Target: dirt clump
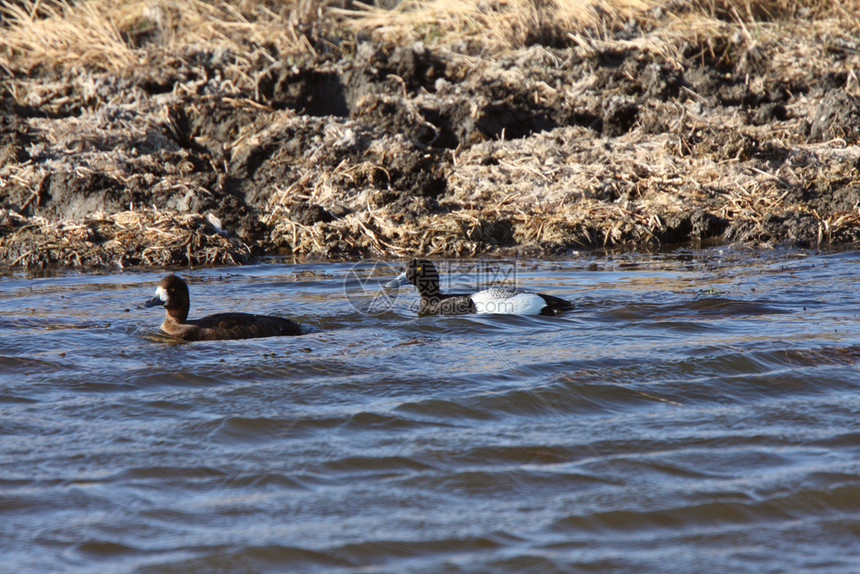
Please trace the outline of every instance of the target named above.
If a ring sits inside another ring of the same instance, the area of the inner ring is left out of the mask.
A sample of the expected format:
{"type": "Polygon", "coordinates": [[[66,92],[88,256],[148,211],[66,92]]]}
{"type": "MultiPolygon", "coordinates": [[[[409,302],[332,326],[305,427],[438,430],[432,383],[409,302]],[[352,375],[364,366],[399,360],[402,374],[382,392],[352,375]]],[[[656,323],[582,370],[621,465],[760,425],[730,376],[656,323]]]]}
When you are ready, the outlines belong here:
{"type": "Polygon", "coordinates": [[[810,112],[806,120],[801,127],[802,131],[808,135],[808,141],[825,141],[833,139],[841,139],[850,144],[856,143],[860,138],[860,97],[847,93],[843,90],[830,90],[810,112]]]}

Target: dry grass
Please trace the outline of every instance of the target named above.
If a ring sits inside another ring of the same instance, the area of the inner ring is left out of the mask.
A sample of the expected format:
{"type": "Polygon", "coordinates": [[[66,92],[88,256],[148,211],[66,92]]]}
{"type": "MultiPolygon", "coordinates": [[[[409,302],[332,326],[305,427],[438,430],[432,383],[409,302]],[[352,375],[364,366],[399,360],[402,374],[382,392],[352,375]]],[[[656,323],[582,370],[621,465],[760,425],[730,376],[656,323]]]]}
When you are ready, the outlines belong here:
{"type": "Polygon", "coordinates": [[[203,216],[196,214],[177,215],[153,209],[131,210],[107,215],[95,214],[80,221],[52,221],[40,216],[27,217],[10,210],[0,209],[0,258],[12,266],[41,267],[48,265],[79,266],[116,266],[143,265],[147,266],[237,264],[251,261],[251,249],[240,240],[220,235],[203,216]]]}
{"type": "MultiPolygon", "coordinates": [[[[35,66],[82,66],[124,73],[166,52],[180,53],[189,47],[227,50],[236,60],[237,69],[258,56],[274,60],[287,54],[313,54],[315,49],[301,29],[304,24],[326,20],[329,29],[371,32],[377,39],[399,43],[417,40],[444,45],[466,40],[490,50],[518,48],[536,43],[552,46],[583,42],[582,35],[605,35],[631,19],[649,20],[666,0],[494,0],[478,2],[463,0],[404,0],[391,10],[358,3],[355,10],[336,9],[306,0],[282,0],[281,4],[256,0],[208,2],[204,0],[80,0],[22,0],[0,6],[5,25],[0,38],[0,64],[8,69],[27,70],[35,66]]],[[[839,17],[858,19],[860,0],[814,0],[696,0],[683,10],[687,27],[694,19],[718,19],[742,23],[761,19],[839,17]]]]}
{"type": "Polygon", "coordinates": [[[771,21],[797,18],[810,19],[827,18],[837,16],[845,16],[857,18],[860,3],[856,0],[696,0],[691,3],[692,11],[709,17],[740,22],[771,21]]]}
{"type": "Polygon", "coordinates": [[[475,2],[464,0],[405,0],[390,11],[364,4],[360,10],[338,11],[351,18],[357,28],[373,32],[383,39],[396,43],[420,40],[443,44],[464,40],[477,42],[489,49],[508,49],[535,43],[550,44],[569,44],[573,35],[588,29],[613,27],[654,4],[653,0],[549,0],[541,2],[533,0],[501,0],[485,2],[475,2]]]}
{"type": "Polygon", "coordinates": [[[240,2],[207,2],[203,0],[84,0],[72,3],[65,0],[25,0],[19,4],[0,7],[8,26],[0,36],[0,63],[11,69],[38,66],[55,67],[83,66],[116,72],[126,71],[160,52],[181,53],[189,48],[227,50],[241,61],[261,52],[256,46],[265,44],[282,53],[313,51],[306,39],[297,30],[297,25],[312,13],[311,2],[284,2],[283,10],[276,14],[261,1],[247,0],[240,2]]]}
{"type": "Polygon", "coordinates": [[[655,15],[670,13],[680,16],[686,28],[696,21],[700,27],[713,27],[714,20],[727,21],[741,25],[752,22],[790,19],[847,18],[857,21],[860,13],[860,1],[854,0],[699,0],[689,3],[672,3],[664,0],[500,0],[485,2],[474,2],[463,0],[405,0],[390,10],[359,4],[360,9],[337,11],[349,17],[356,28],[374,33],[379,38],[396,43],[402,43],[419,40],[439,45],[449,45],[461,41],[474,42],[489,50],[514,49],[532,44],[555,45],[586,44],[589,36],[605,37],[628,21],[652,22],[655,15]]]}
{"type": "MultiPolygon", "coordinates": [[[[771,89],[763,82],[798,83],[851,69],[860,1],[812,0],[699,0],[669,13],[666,0],[502,0],[483,2],[452,0],[407,0],[391,10],[315,11],[310,3],[283,2],[283,11],[274,13],[275,1],[132,0],[24,1],[8,6],[0,40],[0,64],[21,74],[5,86],[21,105],[56,112],[56,117],[25,118],[29,136],[44,147],[30,148],[28,161],[1,166],[0,184],[16,190],[18,212],[0,210],[0,260],[15,265],[164,265],[237,263],[251,258],[251,248],[238,238],[221,236],[201,215],[147,209],[58,221],[20,213],[51,213],[41,204],[47,174],[102,172],[119,182],[144,173],[153,198],[218,195],[218,184],[170,162],[181,156],[164,130],[161,105],[141,92],[130,93],[115,77],[135,68],[157,70],[160,55],[173,59],[188,78],[211,78],[208,65],[186,61],[188,54],[220,47],[226,55],[211,67],[223,78],[258,73],[290,52],[312,52],[303,23],[343,32],[345,23],[376,38],[403,44],[415,40],[442,45],[433,50],[447,65],[449,87],[437,94],[425,91],[384,94],[376,100],[409,112],[408,124],[426,121],[421,110],[442,110],[453,121],[462,121],[451,103],[489,111],[487,84],[516,98],[526,94],[561,109],[602,112],[608,94],[618,94],[629,82],[642,87],[637,54],[651,55],[669,71],[688,65],[704,68],[725,60],[729,69],[756,69],[739,65],[743,58],[756,58],[768,74],[750,74],[748,89],[762,94],[771,89]],[[599,52],[625,54],[624,69],[598,66],[592,75],[574,76],[553,48],[523,44],[577,45],[570,52],[584,60],[599,52]],[[79,78],[94,71],[106,93],[118,86],[112,105],[59,114],[77,93],[79,78]],[[617,39],[609,33],[632,18],[642,25],[634,40],[617,39]],[[21,73],[38,66],[72,69],[67,77],[21,73]],[[484,49],[465,58],[456,42],[479,42],[484,49]],[[847,55],[833,57],[834,46],[847,55]]],[[[243,118],[236,133],[202,129],[200,142],[225,152],[225,173],[230,158],[267,157],[271,173],[252,201],[262,232],[241,236],[257,248],[314,257],[387,256],[465,256],[519,249],[541,253],[591,247],[655,248],[672,241],[737,240],[765,244],[794,239],[810,245],[840,244],[860,238],[860,205],[824,201],[828,192],[860,186],[858,147],[838,141],[808,143],[798,129],[819,102],[811,95],[787,99],[788,119],[752,125],[737,108],[716,107],[684,85],[682,96],[639,102],[639,126],[622,135],[602,136],[582,126],[569,125],[515,139],[471,139],[439,160],[447,187],[441,196],[417,209],[414,184],[395,189],[398,200],[384,199],[392,173],[418,164],[399,160],[426,152],[405,133],[385,133],[385,124],[359,104],[349,119],[272,109],[243,118]],[[689,230],[699,213],[725,221],[734,235],[689,230]],[[331,222],[302,217],[308,205],[345,209],[331,222]],[[786,191],[820,190],[823,200],[809,203],[786,191]],[[753,144],[786,151],[780,160],[754,148],[753,144]],[[773,220],[782,218],[795,225],[779,227],[773,220]],[[644,129],[654,117],[659,131],[644,129]]],[[[210,105],[194,88],[177,84],[169,102],[193,114],[230,120],[234,110],[210,105]]],[[[846,90],[857,90],[856,75],[846,73],[846,90]]]]}

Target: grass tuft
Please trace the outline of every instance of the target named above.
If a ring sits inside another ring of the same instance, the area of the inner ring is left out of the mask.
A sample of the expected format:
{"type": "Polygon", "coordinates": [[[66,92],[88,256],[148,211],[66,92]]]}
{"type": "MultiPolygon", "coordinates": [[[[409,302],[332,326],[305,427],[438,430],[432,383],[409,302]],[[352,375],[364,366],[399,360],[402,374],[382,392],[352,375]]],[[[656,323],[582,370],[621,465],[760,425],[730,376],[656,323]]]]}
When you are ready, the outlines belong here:
{"type": "Polygon", "coordinates": [[[208,2],[201,0],[132,0],[121,2],[110,0],[84,0],[77,2],[62,0],[23,0],[0,8],[6,28],[0,36],[0,63],[9,68],[81,66],[116,72],[127,71],[155,53],[183,52],[189,48],[227,50],[239,59],[250,58],[263,44],[274,53],[293,53],[309,50],[308,42],[296,28],[313,15],[306,2],[284,2],[277,13],[263,0],[248,0],[241,2],[208,2]]]}
{"type": "Polygon", "coordinates": [[[350,17],[357,29],[372,32],[387,41],[400,42],[420,40],[435,43],[450,43],[464,41],[479,43],[486,49],[506,49],[538,44],[549,46],[562,46],[571,44],[572,36],[587,30],[606,29],[622,23],[638,11],[648,8],[654,2],[646,0],[502,0],[479,2],[460,0],[404,0],[391,10],[360,4],[353,10],[337,11],[350,17]]]}
{"type": "Polygon", "coordinates": [[[0,64],[8,70],[29,70],[37,66],[63,68],[78,66],[115,72],[127,71],[163,53],[176,53],[189,48],[227,51],[239,61],[251,61],[262,52],[273,60],[288,54],[315,54],[315,48],[307,31],[322,21],[329,34],[349,32],[370,34],[374,39],[400,44],[419,40],[439,46],[465,42],[486,51],[515,49],[536,44],[552,47],[564,47],[583,43],[582,37],[606,37],[629,21],[654,22],[654,15],[671,14],[684,17],[686,27],[693,21],[726,21],[737,24],[784,19],[848,18],[860,24],[860,0],[696,0],[686,3],[651,0],[402,0],[389,9],[357,2],[349,10],[303,0],[236,0],[230,1],[178,0],[79,0],[18,0],[0,5],[0,64]]]}

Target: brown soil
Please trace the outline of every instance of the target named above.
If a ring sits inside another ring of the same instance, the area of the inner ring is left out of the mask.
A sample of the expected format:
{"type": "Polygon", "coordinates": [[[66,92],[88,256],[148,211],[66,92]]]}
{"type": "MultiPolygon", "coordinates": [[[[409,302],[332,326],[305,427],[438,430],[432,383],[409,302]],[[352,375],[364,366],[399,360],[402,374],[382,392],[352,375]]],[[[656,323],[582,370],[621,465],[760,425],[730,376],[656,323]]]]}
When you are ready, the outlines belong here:
{"type": "Polygon", "coordinates": [[[599,247],[654,249],[668,245],[737,242],[754,245],[843,246],[860,242],[860,95],[856,18],[788,18],[774,22],[708,21],[708,27],[682,26],[669,8],[650,12],[602,35],[540,39],[519,49],[493,50],[472,42],[396,44],[367,33],[345,39],[343,19],[329,15],[303,30],[308,53],[282,53],[268,45],[251,46],[242,58],[219,47],[186,46],[181,52],[160,50],[158,34],[134,36],[145,64],[118,71],[99,63],[75,66],[35,63],[18,53],[0,59],[0,262],[16,265],[173,265],[247,262],[262,254],[333,257],[448,256],[520,252],[544,254],[599,247]]]}

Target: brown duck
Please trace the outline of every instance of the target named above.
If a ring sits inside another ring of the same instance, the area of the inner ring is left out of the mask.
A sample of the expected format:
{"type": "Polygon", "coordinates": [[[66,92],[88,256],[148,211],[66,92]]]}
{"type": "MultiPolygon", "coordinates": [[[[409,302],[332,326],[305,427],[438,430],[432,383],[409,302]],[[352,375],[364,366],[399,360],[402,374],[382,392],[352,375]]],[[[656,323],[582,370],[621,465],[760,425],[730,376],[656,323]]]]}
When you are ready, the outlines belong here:
{"type": "Polygon", "coordinates": [[[170,336],[189,341],[238,339],[280,336],[303,335],[300,325],[284,318],[244,313],[221,313],[193,320],[187,320],[190,304],[190,299],[187,284],[179,276],[172,274],[161,279],[155,297],[145,303],[144,307],[163,306],[166,310],[166,317],[160,329],[170,336]]]}

